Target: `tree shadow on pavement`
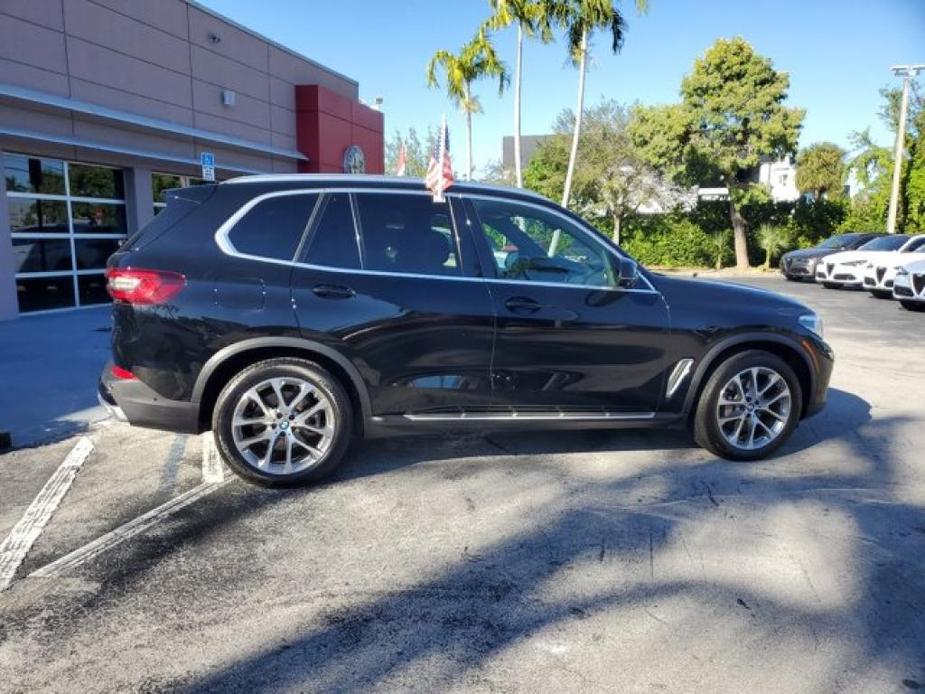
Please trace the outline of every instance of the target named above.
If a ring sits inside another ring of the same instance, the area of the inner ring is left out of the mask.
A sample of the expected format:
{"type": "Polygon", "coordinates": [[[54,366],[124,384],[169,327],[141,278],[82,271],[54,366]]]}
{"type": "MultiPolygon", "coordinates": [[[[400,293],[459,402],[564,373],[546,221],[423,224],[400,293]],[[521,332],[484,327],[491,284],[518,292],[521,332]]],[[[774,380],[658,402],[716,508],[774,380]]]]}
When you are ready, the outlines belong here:
{"type": "MultiPolygon", "coordinates": [[[[305,592],[285,605],[267,607],[260,620],[273,620],[273,610],[302,600],[315,606],[314,615],[273,644],[256,644],[231,665],[199,680],[163,682],[192,691],[345,690],[413,684],[415,689],[433,690],[477,682],[479,669],[490,661],[555,639],[579,622],[590,630],[588,649],[607,647],[610,659],[649,671],[679,667],[676,662],[659,663],[655,654],[665,643],[695,644],[708,636],[711,651],[729,650],[740,665],[744,640],[758,649],[755,668],[788,657],[819,658],[818,688],[831,690],[857,686],[863,674],[888,664],[912,686],[924,681],[925,591],[921,546],[925,536],[925,510],[904,499],[898,484],[901,464],[894,440],[904,418],[871,419],[867,402],[833,389],[825,421],[807,420],[778,459],[752,464],[730,464],[695,449],[679,434],[666,454],[664,432],[556,434],[554,451],[583,453],[662,452],[642,474],[620,474],[620,455],[613,457],[613,476],[579,478],[522,526],[497,541],[462,555],[454,565],[411,584],[305,592]],[[815,445],[826,448],[805,465],[803,454],[815,445]]],[[[434,460],[549,454],[550,442],[545,436],[506,434],[416,447],[389,442],[361,448],[332,484],[341,484],[434,460]]],[[[308,500],[321,488],[281,492],[245,491],[231,504],[212,502],[178,531],[120,552],[118,581],[125,592],[155,563],[220,529],[224,521],[262,513],[282,498],[308,500]]],[[[601,683],[557,655],[553,643],[537,662],[544,668],[558,668],[575,689],[611,689],[621,677],[601,683]]],[[[109,598],[94,596],[80,604],[84,615],[109,598]]],[[[240,567],[242,584],[254,579],[252,565],[240,567]]]]}

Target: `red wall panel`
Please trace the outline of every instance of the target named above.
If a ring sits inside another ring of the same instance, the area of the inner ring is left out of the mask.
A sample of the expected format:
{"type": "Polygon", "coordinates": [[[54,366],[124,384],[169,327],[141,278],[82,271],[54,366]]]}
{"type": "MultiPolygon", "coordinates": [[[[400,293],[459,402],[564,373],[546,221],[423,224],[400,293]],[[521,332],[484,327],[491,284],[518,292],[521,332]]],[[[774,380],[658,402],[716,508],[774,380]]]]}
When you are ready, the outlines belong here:
{"type": "Polygon", "coordinates": [[[310,161],[300,163],[300,171],[307,172],[334,173],[343,172],[343,159],[345,151],[352,145],[359,145],[366,156],[366,172],[372,174],[384,174],[384,121],[382,113],[331,91],[319,85],[296,85],[296,111],[297,147],[310,161]]]}

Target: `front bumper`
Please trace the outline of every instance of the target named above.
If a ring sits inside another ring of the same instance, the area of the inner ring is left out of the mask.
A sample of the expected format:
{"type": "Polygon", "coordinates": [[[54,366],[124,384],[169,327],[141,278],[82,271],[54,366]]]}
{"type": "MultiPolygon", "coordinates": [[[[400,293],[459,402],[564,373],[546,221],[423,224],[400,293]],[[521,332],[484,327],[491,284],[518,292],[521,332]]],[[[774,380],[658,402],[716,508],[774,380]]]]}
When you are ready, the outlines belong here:
{"type": "Polygon", "coordinates": [[[925,302],[925,273],[919,273],[917,274],[900,274],[896,276],[892,290],[894,298],[900,299],[906,301],[925,302]]]}
{"type": "Polygon", "coordinates": [[[864,288],[868,290],[890,292],[893,287],[896,275],[896,268],[881,266],[876,266],[866,270],[863,282],[864,288]]]}
{"type": "Polygon", "coordinates": [[[862,286],[863,280],[865,269],[861,266],[848,266],[829,263],[820,263],[817,267],[815,276],[816,281],[847,286],[862,286]]]}
{"type": "Polygon", "coordinates": [[[787,259],[782,263],[781,270],[786,277],[805,279],[803,278],[815,279],[817,260],[787,259]]]}
{"type": "Polygon", "coordinates": [[[824,408],[826,404],[829,384],[834,366],[834,353],[830,346],[821,338],[815,336],[801,340],[810,360],[813,373],[813,390],[805,400],[805,410],[802,415],[804,418],[816,414],[824,408]]]}
{"type": "Polygon", "coordinates": [[[199,433],[199,407],[197,403],[170,400],[163,397],[139,380],[127,380],[116,378],[112,372],[112,361],[104,367],[98,383],[98,399],[105,409],[117,420],[124,421],[136,426],[172,431],[180,433],[199,433]]]}

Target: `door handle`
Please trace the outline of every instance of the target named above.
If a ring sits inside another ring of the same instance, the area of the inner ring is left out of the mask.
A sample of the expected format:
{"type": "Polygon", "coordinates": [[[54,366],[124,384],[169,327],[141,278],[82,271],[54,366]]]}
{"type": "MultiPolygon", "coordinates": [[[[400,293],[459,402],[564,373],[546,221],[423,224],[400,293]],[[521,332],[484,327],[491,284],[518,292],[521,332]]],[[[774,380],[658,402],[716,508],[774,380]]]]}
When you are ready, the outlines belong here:
{"type": "Polygon", "coordinates": [[[505,305],[511,312],[518,313],[534,313],[540,310],[543,307],[536,301],[528,297],[512,297],[505,300],[505,305]]]}
{"type": "Polygon", "coordinates": [[[340,285],[322,284],[312,287],[312,292],[317,296],[321,298],[336,299],[346,299],[354,297],[356,293],[352,288],[340,285]]]}

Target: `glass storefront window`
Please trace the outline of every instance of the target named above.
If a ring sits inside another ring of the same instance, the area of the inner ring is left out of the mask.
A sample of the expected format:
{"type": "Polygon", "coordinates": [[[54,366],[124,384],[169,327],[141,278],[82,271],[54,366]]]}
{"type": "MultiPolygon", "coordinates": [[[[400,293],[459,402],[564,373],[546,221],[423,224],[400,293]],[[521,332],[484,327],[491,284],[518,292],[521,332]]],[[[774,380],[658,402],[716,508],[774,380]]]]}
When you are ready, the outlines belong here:
{"type": "Polygon", "coordinates": [[[8,192],[25,192],[60,195],[66,195],[65,185],[64,161],[47,159],[16,154],[5,153],[3,157],[3,168],[8,192]]]}
{"type": "Polygon", "coordinates": [[[58,277],[16,278],[17,291],[20,311],[26,312],[73,307],[75,303],[75,285],[72,274],[58,277]]]}
{"type": "Polygon", "coordinates": [[[75,234],[113,234],[126,235],[126,228],[125,209],[124,205],[116,205],[104,203],[93,203],[75,202],[71,203],[73,228],[75,234]]]}
{"type": "Polygon", "coordinates": [[[107,259],[117,250],[122,243],[122,239],[107,239],[93,238],[91,239],[76,239],[74,243],[75,247],[76,265],[78,270],[105,269],[107,259]]]}
{"type": "Polygon", "coordinates": [[[106,303],[111,300],[106,290],[106,282],[104,274],[83,274],[78,276],[78,286],[80,305],[88,305],[106,303]]]}
{"type": "Polygon", "coordinates": [[[20,312],[42,311],[108,302],[103,271],[108,258],[124,240],[127,230],[124,183],[122,169],[9,153],[2,155],[3,173],[7,186],[8,217],[11,233],[20,312]]]}
{"type": "Polygon", "coordinates": [[[124,199],[124,193],[123,172],[119,169],[71,163],[68,166],[68,178],[70,186],[70,195],[76,197],[83,197],[113,199],[124,199]]]}
{"type": "Polygon", "coordinates": [[[27,198],[11,197],[8,201],[10,230],[14,233],[40,234],[53,233],[69,234],[69,228],[67,214],[67,205],[64,201],[52,200],[39,200],[27,198]]]}
{"type": "Polygon", "coordinates": [[[13,246],[14,268],[16,273],[49,272],[70,272],[72,268],[70,240],[66,238],[62,239],[47,239],[13,238],[13,246]]]}

